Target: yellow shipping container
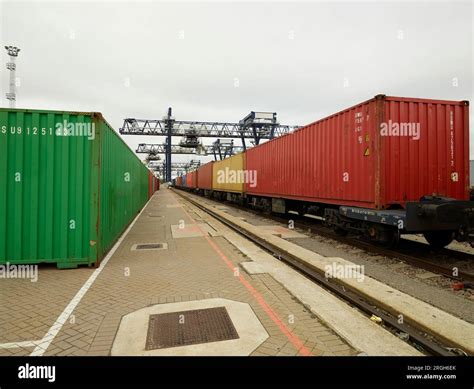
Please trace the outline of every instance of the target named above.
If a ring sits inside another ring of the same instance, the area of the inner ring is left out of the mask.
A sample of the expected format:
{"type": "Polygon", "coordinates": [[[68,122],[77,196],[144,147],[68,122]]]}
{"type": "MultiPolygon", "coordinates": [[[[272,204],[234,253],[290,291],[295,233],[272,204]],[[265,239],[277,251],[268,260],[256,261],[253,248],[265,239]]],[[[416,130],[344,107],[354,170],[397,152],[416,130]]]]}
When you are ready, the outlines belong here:
{"type": "Polygon", "coordinates": [[[220,161],[213,162],[213,177],[212,188],[213,190],[229,192],[242,193],[244,192],[245,161],[245,153],[240,153],[220,161]]]}

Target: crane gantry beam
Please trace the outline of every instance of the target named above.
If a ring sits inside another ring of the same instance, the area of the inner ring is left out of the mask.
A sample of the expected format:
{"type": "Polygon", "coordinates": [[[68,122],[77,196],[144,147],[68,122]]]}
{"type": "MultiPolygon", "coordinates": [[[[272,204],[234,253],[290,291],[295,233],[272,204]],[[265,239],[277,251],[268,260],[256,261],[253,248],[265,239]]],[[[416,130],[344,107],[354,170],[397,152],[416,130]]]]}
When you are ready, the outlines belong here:
{"type": "MultiPolygon", "coordinates": [[[[252,139],[253,145],[258,145],[261,139],[270,139],[287,134],[299,127],[278,124],[276,112],[257,112],[253,111],[242,120],[237,123],[225,122],[187,121],[180,121],[174,120],[171,107],[167,110],[167,116],[160,120],[125,118],[123,126],[119,130],[121,135],[166,136],[164,148],[166,170],[164,179],[169,182],[171,178],[171,154],[200,154],[196,152],[186,152],[172,145],[172,137],[180,136],[184,138],[180,145],[185,148],[194,149],[201,147],[207,147],[199,144],[198,138],[204,137],[217,138],[239,138],[242,142],[242,151],[246,150],[245,139],[252,139]]],[[[219,143],[212,150],[216,160],[218,155],[222,158],[233,154],[234,148],[227,144],[219,143]]],[[[162,145],[156,145],[159,149],[162,145]]]]}
{"type": "MultiPolygon", "coordinates": [[[[182,147],[178,145],[171,145],[171,154],[192,155],[213,155],[216,157],[220,152],[223,149],[230,155],[244,151],[242,147],[234,146],[221,145],[221,148],[217,145],[210,145],[202,146],[195,148],[190,148],[182,147]]],[[[148,155],[166,154],[166,144],[148,144],[142,143],[137,146],[136,153],[139,154],[150,154],[148,155]]]]}
{"type": "MultiPolygon", "coordinates": [[[[188,171],[197,169],[200,165],[200,161],[194,160],[189,161],[191,162],[175,162],[171,164],[170,169],[172,171],[177,172],[179,176],[183,171],[187,173],[188,171]]],[[[165,173],[166,171],[166,164],[164,163],[160,164],[156,163],[152,163],[147,165],[150,169],[159,173],[165,173]]]]}
{"type": "MultiPolygon", "coordinates": [[[[188,135],[190,131],[198,137],[229,138],[255,138],[255,133],[252,128],[243,128],[242,124],[238,123],[212,122],[184,121],[173,121],[171,135],[183,137],[188,135]]],[[[119,129],[120,134],[127,135],[167,136],[167,120],[152,120],[128,118],[124,120],[123,127],[119,129]]],[[[260,131],[259,139],[269,139],[289,133],[299,127],[295,126],[275,124],[274,128],[273,137],[270,130],[260,131]]]]}

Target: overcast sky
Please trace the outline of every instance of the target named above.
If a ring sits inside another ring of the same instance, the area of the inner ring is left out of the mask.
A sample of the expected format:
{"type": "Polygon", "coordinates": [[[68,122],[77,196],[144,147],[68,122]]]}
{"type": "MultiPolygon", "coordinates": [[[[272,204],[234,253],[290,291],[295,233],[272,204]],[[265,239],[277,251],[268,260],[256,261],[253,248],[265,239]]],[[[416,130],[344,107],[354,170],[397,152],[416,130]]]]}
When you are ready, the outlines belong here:
{"type": "MultiPolygon", "coordinates": [[[[252,110],[277,112],[280,123],[303,125],[382,93],[388,95],[473,101],[473,2],[333,2],[200,2],[184,3],[123,1],[98,3],[86,2],[0,1],[0,43],[19,46],[21,51],[17,61],[17,73],[22,85],[18,88],[17,107],[82,111],[100,111],[117,131],[125,117],[162,118],[170,105],[177,120],[225,121],[237,122],[252,110]]],[[[3,63],[0,72],[0,106],[8,106],[4,95],[8,86],[8,73],[3,63]]],[[[164,138],[128,136],[124,138],[134,150],[138,143],[162,143],[164,138]]],[[[174,156],[173,161],[188,160],[192,157],[174,156]]],[[[471,155],[474,155],[474,137],[471,131],[471,155]]],[[[2,63],[8,60],[4,51],[2,63]]],[[[213,139],[204,139],[208,145],[213,139]]],[[[471,108],[471,124],[474,116],[471,108]]]]}

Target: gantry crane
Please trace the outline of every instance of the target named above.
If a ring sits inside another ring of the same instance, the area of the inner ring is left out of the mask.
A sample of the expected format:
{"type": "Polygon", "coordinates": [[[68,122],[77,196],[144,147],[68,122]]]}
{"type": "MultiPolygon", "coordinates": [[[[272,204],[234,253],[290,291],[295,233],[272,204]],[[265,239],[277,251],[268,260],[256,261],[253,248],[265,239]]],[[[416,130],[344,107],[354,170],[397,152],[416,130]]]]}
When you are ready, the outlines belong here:
{"type": "MultiPolygon", "coordinates": [[[[164,145],[140,145],[137,152],[151,146],[156,148],[155,154],[159,153],[164,146],[165,158],[165,181],[171,181],[171,154],[196,154],[200,147],[207,151],[207,146],[201,146],[198,139],[204,137],[242,139],[242,150],[245,151],[247,146],[244,139],[252,139],[252,145],[258,145],[261,139],[269,139],[286,134],[299,127],[296,126],[282,125],[278,123],[276,113],[266,112],[257,112],[253,111],[238,123],[190,121],[176,121],[172,115],[172,108],[170,107],[166,116],[160,120],[153,120],[129,118],[125,119],[123,126],[120,130],[120,134],[125,135],[166,136],[164,145]],[[172,145],[172,137],[183,137],[179,146],[172,145]],[[182,149],[196,150],[189,153],[182,149]]],[[[233,144],[229,145],[218,138],[212,146],[215,158],[229,155],[235,151],[233,144]]]]}

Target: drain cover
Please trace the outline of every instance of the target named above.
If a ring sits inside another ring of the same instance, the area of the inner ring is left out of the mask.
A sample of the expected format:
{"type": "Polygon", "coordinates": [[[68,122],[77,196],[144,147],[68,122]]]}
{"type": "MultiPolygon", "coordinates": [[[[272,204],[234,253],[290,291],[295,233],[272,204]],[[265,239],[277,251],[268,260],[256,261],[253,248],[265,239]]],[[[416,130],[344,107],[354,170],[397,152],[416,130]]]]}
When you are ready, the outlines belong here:
{"type": "Polygon", "coordinates": [[[149,250],[166,249],[168,248],[167,243],[149,243],[145,244],[137,244],[132,246],[131,250],[149,250]]]}
{"type": "Polygon", "coordinates": [[[169,313],[150,315],[150,317],[145,349],[150,350],[214,342],[234,339],[238,339],[239,337],[225,307],[213,308],[169,313]]]}

